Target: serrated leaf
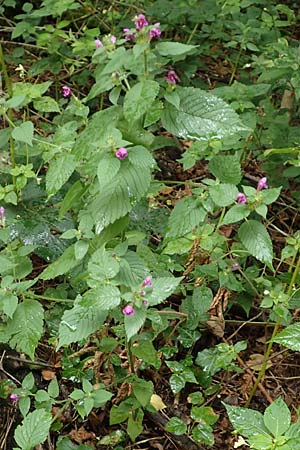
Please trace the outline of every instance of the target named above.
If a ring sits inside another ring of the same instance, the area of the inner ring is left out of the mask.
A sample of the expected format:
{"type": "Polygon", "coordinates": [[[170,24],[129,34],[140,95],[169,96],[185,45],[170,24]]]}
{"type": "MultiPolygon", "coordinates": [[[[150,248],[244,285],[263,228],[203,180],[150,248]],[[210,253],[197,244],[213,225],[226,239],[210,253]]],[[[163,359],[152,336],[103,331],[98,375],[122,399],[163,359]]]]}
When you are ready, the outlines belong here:
{"type": "Polygon", "coordinates": [[[34,107],[37,111],[42,112],[60,112],[60,109],[58,104],[53,98],[48,96],[44,96],[34,101],[34,107]]]}
{"type": "Polygon", "coordinates": [[[242,124],[238,115],[229,105],[219,98],[211,94],[196,88],[191,87],[189,88],[183,88],[178,91],[180,98],[180,107],[178,109],[169,103],[166,104],[162,116],[162,121],[163,127],[174,135],[185,139],[189,139],[207,141],[214,139],[221,139],[243,131],[249,130],[242,124]]]}
{"type": "Polygon", "coordinates": [[[61,220],[64,216],[65,214],[80,198],[85,189],[80,180],[77,180],[71,187],[64,198],[61,204],[59,212],[58,220],[61,220]]]}
{"type": "Polygon", "coordinates": [[[260,412],[253,410],[235,406],[233,406],[223,403],[225,407],[230,420],[234,428],[234,430],[246,437],[250,437],[255,436],[262,434],[269,434],[268,430],[265,426],[263,416],[260,412]]]}
{"type": "Polygon", "coordinates": [[[77,304],[72,309],[64,312],[59,328],[59,343],[58,348],[74,342],[77,342],[87,337],[98,329],[107,317],[107,311],[99,310],[98,306],[88,308],[77,304]]]}
{"type": "Polygon", "coordinates": [[[88,264],[88,269],[90,277],[93,279],[101,282],[105,280],[114,278],[119,271],[119,263],[115,257],[108,251],[106,251],[104,247],[102,247],[94,252],[88,264]]]}
{"type": "Polygon", "coordinates": [[[249,253],[263,263],[273,270],[272,262],[273,256],[273,251],[272,242],[270,237],[266,229],[260,222],[253,220],[249,220],[241,225],[239,229],[238,234],[240,240],[249,253]]]}
{"type": "Polygon", "coordinates": [[[128,152],[128,156],[129,160],[134,167],[144,169],[150,169],[155,165],[155,161],[151,154],[145,147],[141,146],[135,146],[130,148],[128,152]]]}
{"type": "Polygon", "coordinates": [[[117,174],[120,168],[121,164],[120,160],[117,158],[112,156],[110,157],[106,157],[101,159],[98,165],[97,172],[98,181],[99,181],[101,187],[102,187],[110,182],[117,174]]]}
{"type": "Polygon", "coordinates": [[[120,293],[119,289],[115,286],[111,285],[103,285],[93,289],[87,291],[83,298],[92,304],[98,307],[99,309],[107,311],[117,307],[120,303],[121,299],[120,297],[120,293]]]}
{"type": "Polygon", "coordinates": [[[184,277],[163,277],[157,278],[152,280],[153,287],[152,291],[148,294],[146,294],[146,298],[148,301],[150,306],[154,306],[162,302],[170,296],[174,292],[181,281],[184,277]]]}
{"type": "Polygon", "coordinates": [[[242,177],[240,160],[238,154],[234,155],[217,155],[212,158],[209,162],[208,167],[211,173],[222,182],[236,185],[240,183],[242,177]]]}
{"type": "Polygon", "coordinates": [[[32,122],[30,121],[25,121],[27,122],[23,122],[20,126],[15,127],[12,132],[12,136],[15,140],[26,143],[31,146],[32,146],[32,142],[34,131],[34,127],[32,122]]]}
{"type": "Polygon", "coordinates": [[[69,178],[75,170],[77,163],[76,163],[74,155],[68,154],[61,154],[53,161],[51,161],[49,168],[46,174],[46,189],[49,196],[56,194],[69,178]]]}
{"type": "Polygon", "coordinates": [[[278,398],[270,405],[266,409],[264,413],[264,424],[272,434],[276,437],[283,435],[288,429],[290,425],[291,421],[291,415],[289,409],[285,403],[282,398],[278,398]]]}
{"type": "Polygon", "coordinates": [[[136,84],[126,93],[124,101],[124,115],[126,120],[130,123],[137,121],[142,115],[146,113],[155,99],[159,91],[159,84],[152,80],[145,80],[136,84]]]}
{"type": "Polygon", "coordinates": [[[161,42],[156,45],[156,50],[163,56],[176,56],[183,55],[197,48],[199,46],[184,44],[180,42],[164,41],[165,42],[161,42]]]}
{"type": "Polygon", "coordinates": [[[251,211],[247,205],[245,204],[237,204],[235,205],[229,209],[225,215],[221,225],[223,225],[232,224],[240,221],[249,216],[249,215],[251,211]]]}
{"type": "Polygon", "coordinates": [[[25,417],[21,425],[16,428],[14,436],[15,440],[19,446],[23,450],[32,450],[36,445],[43,443],[47,439],[48,433],[50,429],[52,418],[51,414],[43,409],[37,409],[25,417]]]}
{"type": "Polygon", "coordinates": [[[169,217],[167,230],[166,237],[169,238],[179,237],[183,236],[192,231],[204,221],[206,216],[206,212],[199,202],[196,198],[189,197],[185,197],[177,202],[169,217]]]}
{"type": "Polygon", "coordinates": [[[128,316],[126,315],[124,318],[125,329],[127,340],[128,341],[136,334],[137,334],[143,325],[146,318],[146,310],[144,309],[136,309],[134,315],[128,316]]]}
{"type": "Polygon", "coordinates": [[[277,334],[273,340],[275,342],[285,347],[294,351],[300,351],[300,338],[299,340],[300,332],[300,323],[295,323],[288,326],[282,331],[277,334]]]}
{"type": "Polygon", "coordinates": [[[210,186],[209,189],[209,193],[212,199],[217,206],[223,207],[228,206],[235,202],[238,194],[238,190],[235,185],[229,184],[227,184],[223,183],[225,184],[221,184],[210,186]]]}
{"type": "Polygon", "coordinates": [[[35,349],[43,333],[43,308],[39,302],[29,299],[27,299],[18,304],[12,319],[9,320],[7,324],[7,331],[10,335],[10,346],[21,352],[25,353],[32,359],[34,359],[34,355],[35,349]]]}
{"type": "Polygon", "coordinates": [[[51,264],[40,274],[40,278],[44,280],[52,279],[57,277],[66,273],[73,268],[78,264],[78,262],[75,257],[74,245],[69,246],[63,254],[55,261],[51,264]]]}

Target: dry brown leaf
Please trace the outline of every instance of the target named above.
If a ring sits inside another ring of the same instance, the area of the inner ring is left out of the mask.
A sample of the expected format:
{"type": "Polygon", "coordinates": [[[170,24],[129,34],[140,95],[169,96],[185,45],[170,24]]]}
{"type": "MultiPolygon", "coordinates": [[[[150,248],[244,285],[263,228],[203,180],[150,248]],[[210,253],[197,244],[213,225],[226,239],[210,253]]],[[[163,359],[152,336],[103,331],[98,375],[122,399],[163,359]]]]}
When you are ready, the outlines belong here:
{"type": "Polygon", "coordinates": [[[160,396],[156,394],[152,394],[150,401],[150,404],[157,410],[155,411],[160,411],[165,408],[167,407],[160,396]]]}
{"type": "Polygon", "coordinates": [[[46,381],[50,381],[54,379],[56,375],[55,372],[55,371],[48,369],[43,369],[42,372],[42,378],[46,381]]]}
{"type": "MultiPolygon", "coordinates": [[[[252,370],[256,371],[260,371],[264,362],[264,355],[253,353],[250,357],[248,361],[246,361],[246,363],[252,370]]],[[[267,363],[267,369],[271,367],[273,362],[269,361],[267,363]]]]}
{"type": "Polygon", "coordinates": [[[75,429],[69,432],[69,435],[72,440],[79,444],[90,439],[91,439],[95,438],[95,434],[91,432],[89,432],[83,427],[81,427],[77,430],[75,429]]]}

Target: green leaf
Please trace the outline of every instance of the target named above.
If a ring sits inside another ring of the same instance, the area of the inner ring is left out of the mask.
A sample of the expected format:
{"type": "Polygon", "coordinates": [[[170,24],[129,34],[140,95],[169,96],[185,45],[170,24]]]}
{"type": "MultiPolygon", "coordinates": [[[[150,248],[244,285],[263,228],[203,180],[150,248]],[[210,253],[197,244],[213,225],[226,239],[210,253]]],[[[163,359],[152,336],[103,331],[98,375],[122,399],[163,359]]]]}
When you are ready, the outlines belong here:
{"type": "Polygon", "coordinates": [[[120,295],[120,291],[116,286],[104,284],[96,288],[90,290],[85,293],[83,299],[98,307],[99,309],[107,311],[119,306],[121,300],[120,295]]]}
{"type": "Polygon", "coordinates": [[[59,387],[56,376],[55,378],[50,381],[48,388],[48,394],[54,399],[58,397],[59,395],[59,387]]]}
{"type": "Polygon", "coordinates": [[[127,340],[128,341],[138,332],[143,325],[146,318],[146,310],[142,309],[136,309],[134,315],[130,316],[125,315],[124,319],[125,329],[127,340]]]}
{"type": "Polygon", "coordinates": [[[0,310],[10,318],[12,318],[18,304],[18,297],[14,295],[6,289],[0,289],[0,310]]]}
{"type": "Polygon", "coordinates": [[[288,326],[282,331],[277,334],[273,340],[275,342],[285,347],[294,351],[300,351],[300,338],[299,340],[300,333],[300,323],[296,323],[288,326]]]}
{"type": "Polygon", "coordinates": [[[212,158],[209,162],[208,167],[211,173],[222,182],[236,185],[240,183],[242,177],[240,161],[238,153],[237,155],[217,155],[212,158]]]}
{"type": "Polygon", "coordinates": [[[290,426],[291,422],[291,415],[289,409],[285,403],[282,398],[278,398],[270,405],[266,409],[264,413],[264,424],[272,434],[276,437],[283,435],[287,431],[290,426]]]}
{"type": "Polygon", "coordinates": [[[193,406],[191,410],[191,418],[196,421],[199,422],[204,422],[208,424],[208,425],[212,425],[215,424],[218,419],[219,415],[215,413],[211,407],[199,406],[193,406]]]}
{"type": "Polygon", "coordinates": [[[135,380],[132,386],[134,395],[141,405],[141,406],[146,407],[150,402],[151,397],[153,393],[153,383],[150,381],[146,381],[142,379],[137,379],[139,380],[135,380]]]}
{"type": "Polygon", "coordinates": [[[174,292],[181,281],[184,277],[163,277],[157,278],[152,280],[153,288],[151,292],[146,294],[146,298],[148,301],[150,306],[156,305],[162,302],[170,296],[174,292]]]}
{"type": "Polygon", "coordinates": [[[131,164],[138,169],[149,169],[153,168],[155,164],[155,160],[152,156],[150,152],[144,147],[140,145],[132,147],[128,149],[128,158],[131,164]]]}
{"type": "Polygon", "coordinates": [[[65,214],[80,198],[85,189],[80,180],[77,180],[71,187],[64,198],[62,202],[60,207],[58,219],[61,220],[64,216],[65,214]]]}
{"type": "Polygon", "coordinates": [[[173,393],[176,394],[183,390],[184,389],[186,382],[185,378],[180,374],[179,374],[175,373],[177,374],[172,374],[169,380],[170,387],[173,393]]]}
{"type": "Polygon", "coordinates": [[[116,258],[112,256],[111,252],[107,251],[102,247],[94,252],[88,264],[88,269],[90,277],[94,280],[101,282],[105,280],[112,279],[118,274],[119,270],[119,263],[116,258]]]}
{"type": "Polygon", "coordinates": [[[59,343],[58,348],[68,345],[73,342],[77,342],[88,337],[92,333],[99,329],[99,328],[106,318],[108,312],[106,311],[99,310],[98,306],[88,308],[77,304],[72,309],[64,312],[59,328],[59,343]]]}
{"type": "Polygon", "coordinates": [[[40,112],[60,112],[60,109],[58,104],[53,98],[48,96],[45,96],[41,98],[35,100],[33,104],[35,109],[40,112]]]}
{"type": "Polygon", "coordinates": [[[222,222],[222,225],[232,224],[240,221],[249,216],[249,215],[251,211],[247,205],[245,204],[236,204],[227,211],[222,222]]]}
{"type": "Polygon", "coordinates": [[[117,406],[115,405],[114,404],[110,410],[110,415],[109,424],[112,425],[118,424],[123,422],[128,418],[131,413],[132,404],[132,400],[133,399],[129,398],[121,403],[117,406]]]}
{"type": "Polygon", "coordinates": [[[80,240],[75,243],[74,248],[75,259],[80,261],[81,260],[83,259],[87,252],[89,248],[89,243],[88,241],[80,240]]]}
{"type": "Polygon", "coordinates": [[[129,436],[132,441],[136,441],[135,440],[143,430],[143,420],[144,414],[142,410],[143,409],[138,409],[135,413],[135,415],[131,414],[128,419],[127,428],[127,432],[129,436]]]}
{"type": "Polygon", "coordinates": [[[211,447],[214,443],[214,436],[212,428],[208,424],[204,423],[199,423],[201,424],[198,424],[193,428],[192,433],[193,438],[196,442],[200,442],[205,444],[211,447]]]}
{"type": "Polygon", "coordinates": [[[124,101],[124,115],[126,120],[130,123],[137,121],[142,115],[146,113],[155,99],[159,91],[159,84],[152,80],[145,80],[136,84],[126,93],[124,101]]]}
{"type": "Polygon", "coordinates": [[[268,430],[265,425],[263,416],[260,412],[253,410],[235,406],[228,405],[222,402],[225,407],[230,420],[234,428],[234,430],[246,437],[251,437],[263,434],[267,435],[269,434],[268,430]]]}
{"type": "Polygon", "coordinates": [[[49,196],[56,194],[69,178],[72,174],[75,169],[77,164],[75,160],[75,156],[70,154],[61,154],[53,161],[51,161],[49,168],[46,174],[46,189],[49,196]]]}
{"type": "Polygon", "coordinates": [[[172,417],[165,426],[165,430],[176,435],[181,435],[187,432],[187,426],[180,418],[176,417],[172,417]]]}
{"type": "Polygon", "coordinates": [[[217,206],[223,207],[228,206],[235,202],[238,194],[238,190],[235,185],[229,184],[217,184],[219,185],[214,185],[209,187],[209,193],[212,199],[217,206]]]}
{"type": "Polygon", "coordinates": [[[57,277],[66,273],[73,268],[78,264],[78,262],[75,257],[74,244],[66,249],[64,253],[55,261],[51,264],[40,274],[40,278],[44,280],[52,279],[57,277]]]}
{"type": "Polygon", "coordinates": [[[7,331],[10,335],[10,346],[21,352],[25,353],[32,359],[34,359],[34,355],[35,349],[43,333],[43,308],[39,302],[30,299],[26,299],[21,303],[19,303],[14,313],[13,318],[8,321],[7,326],[7,331]]]}
{"type": "Polygon", "coordinates": [[[206,216],[206,212],[202,206],[198,199],[190,197],[185,197],[177,202],[169,217],[168,222],[168,226],[166,236],[167,238],[174,237],[179,237],[183,236],[192,231],[196,227],[200,225],[204,221],[206,216]]]}
{"type": "Polygon", "coordinates": [[[238,115],[229,105],[219,98],[211,94],[196,88],[191,87],[187,88],[178,89],[180,100],[180,105],[179,110],[169,103],[166,104],[162,116],[162,121],[163,127],[174,135],[186,139],[206,141],[214,139],[221,139],[245,131],[251,131],[241,123],[238,115]]]}
{"type": "Polygon", "coordinates": [[[18,426],[15,431],[14,437],[17,443],[22,450],[32,450],[36,445],[43,443],[47,439],[48,433],[50,429],[52,418],[51,414],[47,412],[43,409],[38,409],[33,412],[28,414],[24,419],[21,425],[18,426]]]}
{"type": "Polygon", "coordinates": [[[98,166],[97,171],[97,175],[99,183],[101,187],[102,188],[112,180],[114,179],[114,178],[117,174],[119,170],[121,165],[121,161],[117,158],[111,155],[101,159],[98,166]]]}
{"type": "Polygon", "coordinates": [[[103,389],[96,389],[92,394],[92,396],[94,400],[94,407],[98,408],[105,405],[107,402],[108,401],[112,398],[113,394],[103,389]]]}
{"type": "Polygon", "coordinates": [[[249,253],[263,263],[273,270],[272,261],[273,257],[273,253],[272,242],[270,237],[266,229],[260,222],[253,220],[249,220],[241,225],[239,229],[238,234],[240,240],[249,253]]]}
{"type": "Polygon", "coordinates": [[[31,146],[32,146],[32,142],[34,131],[34,127],[32,122],[30,121],[25,121],[27,122],[23,122],[20,126],[15,127],[12,132],[12,136],[15,140],[26,143],[27,144],[31,146]]]}
{"type": "Polygon", "coordinates": [[[180,43],[181,42],[163,41],[165,42],[161,42],[156,45],[156,50],[163,56],[176,56],[183,55],[197,48],[199,46],[195,45],[191,45],[180,43]]]}

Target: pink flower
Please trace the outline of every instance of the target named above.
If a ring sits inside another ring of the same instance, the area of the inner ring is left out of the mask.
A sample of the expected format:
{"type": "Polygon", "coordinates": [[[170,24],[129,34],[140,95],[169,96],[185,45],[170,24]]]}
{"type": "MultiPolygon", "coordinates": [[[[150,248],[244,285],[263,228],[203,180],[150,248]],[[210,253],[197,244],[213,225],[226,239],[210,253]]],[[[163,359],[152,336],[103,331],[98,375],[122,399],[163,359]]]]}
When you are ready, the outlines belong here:
{"type": "Polygon", "coordinates": [[[143,300],[143,304],[144,306],[148,306],[149,302],[147,300],[143,300]]]}
{"type": "Polygon", "coordinates": [[[1,224],[3,228],[5,225],[5,208],[1,206],[0,208],[0,212],[1,224]]]}
{"type": "Polygon", "coordinates": [[[123,160],[128,157],[128,153],[126,148],[122,147],[120,148],[119,148],[117,152],[116,151],[115,155],[118,159],[123,160]]]}
{"type": "Polygon", "coordinates": [[[247,202],[247,198],[245,194],[240,192],[239,192],[237,196],[237,203],[242,204],[246,204],[247,202]]]}
{"type": "Polygon", "coordinates": [[[115,43],[117,39],[115,36],[111,36],[111,38],[110,39],[113,44],[115,44],[115,43]]]}
{"type": "Polygon", "coordinates": [[[16,405],[18,401],[19,396],[17,395],[19,394],[11,394],[10,397],[10,399],[13,405],[16,405]]]}
{"type": "Polygon", "coordinates": [[[138,31],[142,30],[144,27],[148,25],[148,23],[144,15],[143,14],[139,14],[136,18],[135,23],[137,30],[138,31]]]}
{"type": "Polygon", "coordinates": [[[103,47],[103,46],[102,42],[98,39],[97,39],[93,42],[95,42],[96,49],[103,47]]]}
{"type": "Polygon", "coordinates": [[[142,284],[142,287],[147,287],[152,288],[153,286],[152,282],[152,278],[151,276],[147,276],[144,280],[142,284]]]}
{"type": "Polygon", "coordinates": [[[124,315],[129,316],[131,316],[135,314],[135,310],[134,309],[131,305],[126,305],[128,306],[124,307],[122,311],[124,315]]]}
{"type": "Polygon", "coordinates": [[[180,79],[174,70],[170,70],[167,75],[166,78],[167,82],[171,84],[175,84],[180,81],[180,79]]]}
{"type": "Polygon", "coordinates": [[[149,34],[150,39],[157,38],[155,37],[160,38],[161,34],[160,25],[160,23],[156,23],[155,25],[154,23],[154,27],[150,29],[149,34]]]}
{"type": "Polygon", "coordinates": [[[239,264],[238,263],[234,263],[232,266],[232,270],[238,270],[239,268],[239,264]]]}
{"type": "Polygon", "coordinates": [[[129,28],[125,28],[123,29],[124,33],[124,38],[127,40],[133,40],[135,37],[135,35],[131,32],[129,28]]]}
{"type": "Polygon", "coordinates": [[[72,93],[71,89],[67,86],[63,86],[62,89],[62,93],[63,97],[66,97],[64,98],[70,97],[72,93]]]}
{"type": "Polygon", "coordinates": [[[260,191],[264,189],[268,189],[267,179],[268,178],[264,177],[260,179],[257,186],[257,191],[260,191]]]}

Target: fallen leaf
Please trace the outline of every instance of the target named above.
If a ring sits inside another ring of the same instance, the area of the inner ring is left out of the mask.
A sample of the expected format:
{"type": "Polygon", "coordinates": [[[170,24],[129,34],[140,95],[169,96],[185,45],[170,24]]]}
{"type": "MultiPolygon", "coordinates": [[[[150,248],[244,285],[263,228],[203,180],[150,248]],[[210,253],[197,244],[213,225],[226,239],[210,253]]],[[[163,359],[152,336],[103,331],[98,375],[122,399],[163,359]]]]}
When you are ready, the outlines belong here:
{"type": "Polygon", "coordinates": [[[167,407],[160,396],[156,394],[152,394],[150,401],[150,404],[157,410],[155,411],[159,411],[167,407]]]}
{"type": "Polygon", "coordinates": [[[56,375],[54,371],[48,369],[44,369],[43,371],[42,369],[42,378],[47,381],[53,380],[54,379],[56,375]]]}
{"type": "MultiPolygon", "coordinates": [[[[256,371],[260,371],[264,361],[264,355],[253,353],[250,357],[248,361],[246,363],[252,370],[256,371]]],[[[266,368],[268,369],[269,368],[272,366],[272,362],[268,360],[266,368]]]]}

